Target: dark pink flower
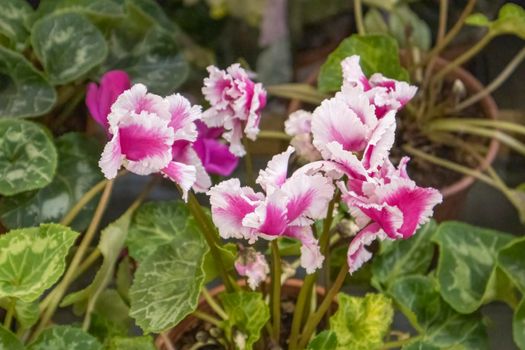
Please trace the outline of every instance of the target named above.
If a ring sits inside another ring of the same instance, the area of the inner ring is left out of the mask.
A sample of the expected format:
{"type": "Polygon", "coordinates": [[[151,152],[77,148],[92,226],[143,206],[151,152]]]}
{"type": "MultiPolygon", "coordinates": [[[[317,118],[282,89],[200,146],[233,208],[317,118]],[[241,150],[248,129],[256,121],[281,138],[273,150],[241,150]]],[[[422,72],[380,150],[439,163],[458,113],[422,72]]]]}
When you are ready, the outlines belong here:
{"type": "Polygon", "coordinates": [[[107,131],[109,129],[108,116],[111,111],[111,107],[121,93],[129,89],[131,85],[129,77],[126,72],[118,70],[112,70],[114,71],[109,71],[102,76],[99,86],[95,83],[89,83],[87,87],[86,98],[86,104],[93,119],[107,131]]]}
{"type": "Polygon", "coordinates": [[[193,147],[201,161],[206,171],[211,174],[215,174],[223,176],[229,176],[234,171],[238,164],[238,157],[229,151],[228,146],[220,141],[220,137],[222,136],[224,129],[222,128],[210,128],[200,121],[196,121],[198,132],[197,140],[194,142],[193,147]]]}

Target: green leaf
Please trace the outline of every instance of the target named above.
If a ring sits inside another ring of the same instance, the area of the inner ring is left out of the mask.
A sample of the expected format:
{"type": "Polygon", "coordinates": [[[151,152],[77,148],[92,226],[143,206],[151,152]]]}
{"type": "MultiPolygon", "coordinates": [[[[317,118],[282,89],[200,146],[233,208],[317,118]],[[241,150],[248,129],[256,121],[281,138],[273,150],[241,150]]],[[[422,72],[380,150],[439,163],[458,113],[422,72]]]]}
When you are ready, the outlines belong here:
{"type": "MultiPolygon", "coordinates": [[[[130,292],[131,308],[131,315],[145,332],[160,332],[174,326],[197,307],[198,299],[205,277],[203,269],[203,262],[208,248],[198,229],[194,218],[182,215],[181,204],[174,202],[147,204],[145,210],[157,213],[156,206],[164,213],[173,213],[174,217],[153,215],[149,218],[151,239],[159,239],[155,234],[167,234],[166,230],[171,233],[175,233],[168,244],[164,243],[148,256],[140,261],[130,292]]],[[[145,252],[135,247],[135,253],[144,256],[145,252]]],[[[146,227],[141,226],[141,232],[145,232],[146,227]]],[[[142,207],[137,216],[143,212],[142,207]]],[[[149,219],[143,216],[142,220],[149,219]]],[[[135,225],[133,229],[137,229],[135,220],[135,225]]],[[[144,244],[148,244],[143,239],[144,244]]]]}
{"type": "Polygon", "coordinates": [[[390,32],[396,39],[399,44],[402,48],[416,47],[425,51],[429,50],[431,43],[431,31],[428,25],[414,12],[406,5],[399,5],[392,10],[389,21],[390,32]],[[410,34],[408,38],[406,33],[410,34]]]}
{"type": "Polygon", "coordinates": [[[378,255],[374,258],[372,266],[373,279],[373,283],[380,288],[389,286],[398,278],[409,275],[426,273],[430,266],[434,251],[434,245],[431,239],[437,228],[436,222],[432,220],[420,228],[414,236],[406,240],[386,241],[381,242],[381,249],[378,255]]]}
{"type": "Polygon", "coordinates": [[[424,276],[407,276],[396,280],[389,290],[389,294],[393,297],[400,309],[407,317],[420,336],[418,341],[404,348],[413,349],[448,349],[458,346],[463,346],[462,349],[482,350],[488,348],[488,341],[485,328],[479,314],[463,315],[456,312],[441,298],[436,282],[431,278],[424,276]]]}
{"type": "Polygon", "coordinates": [[[471,25],[487,27],[490,32],[486,35],[494,36],[506,34],[513,34],[525,40],[525,10],[519,5],[511,3],[507,3],[502,6],[499,12],[497,19],[491,21],[484,15],[480,13],[474,14],[467,18],[466,23],[471,25]]]}
{"type": "Polygon", "coordinates": [[[20,341],[15,335],[1,325],[0,326],[0,349],[5,350],[23,350],[24,348],[23,344],[20,341]]]}
{"type": "Polygon", "coordinates": [[[370,34],[388,34],[389,32],[388,26],[383,17],[380,11],[374,8],[370,8],[367,12],[364,17],[364,24],[366,32],[370,34]]]}
{"type": "MultiPolygon", "coordinates": [[[[94,140],[82,134],[76,133],[68,133],[55,140],[58,153],[58,164],[56,174],[51,183],[36,192],[26,193],[4,198],[0,202],[0,217],[5,227],[12,228],[33,226],[46,222],[59,222],[90,188],[103,179],[98,166],[98,160],[100,156],[99,147],[94,140]]],[[[81,231],[87,228],[95,209],[97,199],[93,199],[81,210],[71,225],[74,229],[81,231]]]]}
{"type": "Polygon", "coordinates": [[[98,248],[104,259],[91,284],[87,287],[81,290],[66,296],[62,302],[62,306],[67,306],[75,302],[86,300],[86,318],[94,311],[98,298],[112,280],[117,260],[124,246],[131,220],[134,210],[128,210],[118,219],[106,227],[101,233],[98,248]]]}
{"type": "Polygon", "coordinates": [[[492,276],[497,273],[496,268],[497,252],[513,238],[509,235],[487,229],[480,228],[459,222],[447,222],[440,225],[433,239],[438,243],[440,250],[437,271],[437,276],[440,286],[441,294],[446,302],[450,304],[455,310],[461,313],[472,313],[486,302],[494,299],[494,292],[488,287],[493,287],[491,280],[492,276]]]}
{"type": "Polygon", "coordinates": [[[70,326],[54,326],[48,329],[47,329],[39,336],[37,340],[28,347],[28,350],[69,350],[73,349],[92,350],[102,350],[102,346],[95,337],[83,331],[82,329],[70,326]]]}
{"type": "Polygon", "coordinates": [[[129,316],[129,308],[115,289],[107,289],[102,291],[97,299],[89,332],[101,341],[114,336],[127,336],[132,324],[132,320],[129,316]]]}
{"type": "Polygon", "coordinates": [[[131,259],[129,256],[125,256],[121,261],[118,266],[116,274],[116,278],[115,282],[117,291],[124,301],[129,304],[129,290],[131,286],[132,282],[132,277],[133,272],[132,270],[131,259]]]}
{"type": "Polygon", "coordinates": [[[521,350],[525,350],[525,297],[516,309],[514,314],[513,321],[513,338],[515,343],[521,350]]]}
{"type": "Polygon", "coordinates": [[[70,12],[87,15],[89,18],[94,20],[106,18],[116,20],[114,18],[123,17],[124,13],[122,5],[115,1],[109,0],[77,0],[73,1],[69,0],[41,0],[37,9],[33,16],[27,21],[28,27],[31,27],[36,20],[51,14],[70,12]]]}
{"type": "Polygon", "coordinates": [[[152,337],[148,336],[139,336],[137,337],[114,337],[110,338],[108,342],[103,349],[107,350],[156,350],[152,337]]]}
{"type": "Polygon", "coordinates": [[[218,296],[228,317],[225,331],[228,338],[233,340],[235,332],[240,332],[245,341],[245,350],[251,350],[254,344],[260,338],[260,334],[262,329],[270,317],[270,313],[268,305],[264,302],[262,294],[257,292],[241,292],[231,293],[223,293],[218,296]]]}
{"type": "Polygon", "coordinates": [[[523,258],[525,250],[525,237],[515,239],[499,251],[498,258],[498,263],[501,268],[514,283],[522,292],[525,292],[525,259],[523,258]]]}
{"type": "Polygon", "coordinates": [[[65,259],[78,234],[70,229],[59,224],[44,224],[38,227],[13,230],[0,237],[0,298],[7,297],[14,297],[26,302],[31,302],[35,300],[58,280],[64,271],[65,267],[65,259]]]}
{"type": "MultiPolygon", "coordinates": [[[[223,265],[227,270],[232,270],[234,266],[235,260],[238,256],[237,251],[237,245],[234,243],[227,243],[218,247],[219,252],[220,252],[223,265]]],[[[209,282],[219,276],[219,271],[217,266],[211,253],[209,251],[205,257],[203,266],[206,276],[205,282],[209,282]]]]}
{"type": "Polygon", "coordinates": [[[51,182],[55,172],[57,164],[57,153],[50,136],[45,129],[34,123],[26,121],[13,119],[1,119],[0,125],[0,194],[10,196],[22,192],[41,188],[47,185],[51,182]]]}
{"type": "MultiPolygon", "coordinates": [[[[40,313],[38,302],[25,302],[18,299],[14,299],[15,307],[15,317],[18,323],[23,329],[27,329],[34,325],[38,321],[40,313]]],[[[11,306],[10,298],[0,299],[0,307],[7,309],[11,306]]]]}
{"type": "Polygon", "coordinates": [[[107,54],[107,45],[101,32],[88,20],[80,14],[64,12],[50,15],[38,20],[32,28],[32,44],[36,54],[42,63],[51,82],[56,85],[61,85],[72,81],[83,76],[94,67],[103,62],[107,54]]]}
{"type": "Polygon", "coordinates": [[[337,338],[338,344],[336,349],[342,350],[347,349],[363,350],[380,348],[383,343],[383,339],[388,333],[393,317],[394,312],[390,298],[384,295],[370,293],[361,298],[339,293],[338,298],[339,304],[338,309],[334,315],[330,317],[330,330],[334,331],[337,338]]]}
{"type": "Polygon", "coordinates": [[[395,39],[388,36],[380,35],[353,35],[342,41],[340,45],[328,56],[328,58],[321,68],[318,79],[318,88],[323,92],[334,92],[340,90],[342,83],[342,73],[341,62],[346,58],[352,55],[358,55],[361,57],[360,62],[362,69],[367,76],[377,72],[393,79],[408,80],[408,73],[402,68],[400,64],[397,44],[395,39]]]}
{"type": "Polygon", "coordinates": [[[315,336],[310,342],[307,347],[307,350],[333,350],[337,349],[338,340],[336,335],[334,331],[325,330],[315,336]]]}
{"type": "Polygon", "coordinates": [[[2,0],[2,11],[0,11],[0,34],[4,34],[8,38],[15,44],[16,49],[20,50],[25,48],[27,38],[29,33],[24,25],[26,18],[34,11],[26,0],[2,0]]]}
{"type": "Polygon", "coordinates": [[[2,87],[0,93],[0,117],[28,117],[42,115],[50,111],[56,100],[56,92],[43,75],[33,67],[31,63],[22,55],[0,46],[0,77],[2,81],[2,87]]]}

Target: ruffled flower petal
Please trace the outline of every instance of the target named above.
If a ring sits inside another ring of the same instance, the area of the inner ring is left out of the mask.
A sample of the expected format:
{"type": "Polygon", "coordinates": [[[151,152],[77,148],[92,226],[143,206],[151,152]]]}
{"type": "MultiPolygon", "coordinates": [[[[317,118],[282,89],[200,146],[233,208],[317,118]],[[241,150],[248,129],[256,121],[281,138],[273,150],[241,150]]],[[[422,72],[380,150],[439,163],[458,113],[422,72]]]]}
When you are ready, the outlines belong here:
{"type": "Polygon", "coordinates": [[[179,94],[174,94],[165,98],[168,103],[171,117],[169,125],[171,127],[175,130],[175,140],[180,140],[195,141],[197,138],[197,128],[194,122],[201,118],[201,106],[191,106],[190,102],[186,98],[179,94]]]}
{"type": "Polygon", "coordinates": [[[195,166],[173,161],[172,161],[162,170],[162,174],[168,178],[172,181],[178,184],[182,190],[183,194],[182,196],[185,202],[187,200],[188,192],[194,184],[196,180],[196,170],[195,166]]]}
{"type": "Polygon", "coordinates": [[[240,276],[247,277],[249,287],[254,290],[259,286],[261,282],[265,280],[269,272],[269,267],[267,262],[263,254],[256,252],[253,248],[249,248],[242,251],[238,259],[236,260],[234,265],[236,270],[240,276]]]}
{"type": "Polygon", "coordinates": [[[371,259],[372,255],[366,248],[368,246],[377,238],[381,239],[385,239],[385,235],[383,234],[379,225],[375,224],[371,224],[365,228],[360,231],[353,239],[350,244],[347,254],[347,260],[349,268],[349,273],[352,274],[356,271],[366,262],[371,259]]]}
{"type": "Polygon", "coordinates": [[[269,161],[265,170],[261,170],[258,177],[256,181],[267,193],[271,191],[276,188],[280,188],[285,182],[287,178],[289,158],[294,151],[293,147],[289,146],[286,151],[279,154],[273,156],[271,160],[269,161]]]}
{"type": "Polygon", "coordinates": [[[312,113],[304,110],[297,110],[289,115],[288,119],[285,122],[285,133],[291,136],[295,136],[301,134],[309,134],[311,131],[312,113]]]}
{"type": "Polygon", "coordinates": [[[319,245],[313,234],[312,230],[310,226],[292,226],[286,231],[285,235],[291,238],[295,238],[301,242],[301,249],[300,264],[305,269],[308,274],[313,274],[316,270],[321,268],[325,258],[321,253],[319,245]]]}

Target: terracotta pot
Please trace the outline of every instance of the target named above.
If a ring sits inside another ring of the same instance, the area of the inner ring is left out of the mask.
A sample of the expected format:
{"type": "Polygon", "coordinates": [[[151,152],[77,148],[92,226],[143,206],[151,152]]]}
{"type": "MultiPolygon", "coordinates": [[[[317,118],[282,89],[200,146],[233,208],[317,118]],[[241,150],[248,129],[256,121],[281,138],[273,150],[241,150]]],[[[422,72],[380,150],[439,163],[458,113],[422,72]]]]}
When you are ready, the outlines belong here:
{"type": "MultiPolygon", "coordinates": [[[[181,339],[183,335],[199,325],[200,320],[190,315],[189,315],[175,327],[168,331],[166,335],[173,345],[174,345],[181,339]]],[[[291,297],[295,300],[298,295],[303,284],[303,280],[295,279],[288,279],[282,287],[281,291],[281,295],[285,297],[291,297]]],[[[158,336],[155,343],[158,350],[171,350],[166,345],[165,338],[158,336]]],[[[213,312],[205,300],[202,297],[199,302],[198,309],[206,312],[213,313],[213,312]]],[[[216,297],[220,293],[224,292],[225,288],[222,284],[209,291],[209,292],[212,297],[216,297]]],[[[316,290],[318,297],[321,297],[325,295],[325,289],[317,285],[316,290]]],[[[244,280],[238,284],[240,284],[240,285],[244,284],[244,280]]],[[[333,304],[336,304],[335,299],[333,304]]]]}
{"type": "MultiPolygon", "coordinates": [[[[449,185],[440,188],[440,192],[442,193],[444,198],[443,203],[435,208],[434,218],[439,221],[457,219],[459,216],[466,200],[470,188],[476,179],[471,176],[465,176],[457,181],[449,185]]],[[[452,81],[458,79],[462,81],[469,95],[472,95],[483,89],[483,85],[471,74],[467,71],[461,68],[456,68],[447,76],[447,80],[452,81]]],[[[489,94],[477,103],[483,111],[486,118],[493,119],[497,119],[498,113],[498,108],[493,98],[489,94]]],[[[499,148],[499,141],[493,138],[490,142],[488,151],[484,159],[477,168],[477,170],[485,170],[494,160],[497,155],[499,148]]],[[[301,101],[297,100],[292,100],[289,105],[288,112],[290,113],[301,108],[301,101]]],[[[439,58],[435,62],[434,69],[438,70],[448,64],[447,60],[439,58]]],[[[309,75],[305,83],[314,84],[317,78],[318,69],[309,75]]]]}

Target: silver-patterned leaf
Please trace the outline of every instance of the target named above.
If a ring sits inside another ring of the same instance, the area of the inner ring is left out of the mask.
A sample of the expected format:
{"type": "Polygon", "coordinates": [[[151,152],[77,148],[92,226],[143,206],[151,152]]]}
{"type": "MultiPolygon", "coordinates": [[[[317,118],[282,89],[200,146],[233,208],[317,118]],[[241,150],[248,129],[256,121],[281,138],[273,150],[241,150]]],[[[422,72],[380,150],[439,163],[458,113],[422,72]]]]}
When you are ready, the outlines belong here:
{"type": "Polygon", "coordinates": [[[501,248],[511,241],[512,236],[492,230],[481,228],[458,222],[447,222],[440,225],[433,239],[439,246],[439,260],[437,270],[437,276],[440,286],[440,290],[444,300],[458,312],[467,314],[475,311],[484,303],[497,297],[492,289],[498,285],[494,281],[497,277],[496,261],[498,252],[501,248]]]}
{"type": "Polygon", "coordinates": [[[24,23],[27,17],[30,16],[33,10],[27,1],[23,0],[3,0],[1,5],[0,18],[0,34],[2,34],[9,38],[17,49],[23,49],[26,45],[26,40],[29,34],[28,30],[25,28],[24,23]]]}
{"type": "Polygon", "coordinates": [[[0,298],[7,297],[17,298],[29,303],[37,299],[44,291],[52,286],[60,277],[63,273],[65,268],[65,259],[78,234],[67,227],[56,224],[44,224],[39,227],[27,228],[12,231],[0,236],[0,298]]]}
{"type": "Polygon", "coordinates": [[[38,303],[37,301],[29,302],[25,302],[19,299],[2,298],[4,299],[0,299],[0,307],[7,309],[13,304],[10,304],[14,301],[15,314],[14,314],[17,321],[21,328],[27,329],[34,325],[38,321],[40,312],[38,303]]]}
{"type": "Polygon", "coordinates": [[[525,260],[524,256],[525,252],[525,238],[518,238],[509,243],[508,245],[501,249],[498,255],[498,264],[507,275],[522,292],[525,292],[525,260]]]}
{"type": "Polygon", "coordinates": [[[54,89],[40,72],[38,72],[26,58],[20,54],[0,46],[0,77],[1,81],[0,100],[0,117],[28,117],[41,115],[47,113],[53,106],[56,100],[56,93],[54,89]]]}
{"type": "MultiPolygon", "coordinates": [[[[59,222],[88,190],[103,178],[98,166],[98,160],[100,156],[99,146],[92,139],[80,133],[68,133],[56,139],[56,146],[58,153],[58,164],[56,174],[51,183],[35,192],[27,192],[4,198],[0,200],[0,218],[4,226],[10,229],[34,226],[46,222],[59,222]]],[[[70,226],[74,229],[80,231],[84,230],[90,222],[96,203],[96,198],[84,206],[70,226]]]]}
{"type": "Polygon", "coordinates": [[[8,196],[26,191],[38,189],[47,185],[52,181],[57,165],[57,152],[50,136],[44,129],[37,124],[27,121],[12,119],[2,119],[0,122],[0,194],[8,196]]]}
{"type": "Polygon", "coordinates": [[[90,21],[80,14],[64,12],[50,15],[36,21],[32,29],[32,44],[36,54],[42,63],[51,82],[56,85],[70,82],[84,75],[91,69],[105,60],[107,53],[107,45],[102,34],[90,21]]]}
{"type": "Polygon", "coordinates": [[[202,264],[208,248],[197,227],[193,224],[187,226],[185,230],[178,230],[176,235],[170,244],[161,245],[151,254],[141,262],[136,272],[134,281],[130,290],[131,308],[130,315],[135,319],[137,324],[146,332],[161,332],[177,324],[197,307],[198,299],[205,277],[202,264]]]}
{"type": "Polygon", "coordinates": [[[83,331],[82,329],[70,326],[54,326],[48,329],[47,329],[39,336],[37,340],[28,347],[28,350],[102,350],[102,346],[95,337],[83,331]]]}

